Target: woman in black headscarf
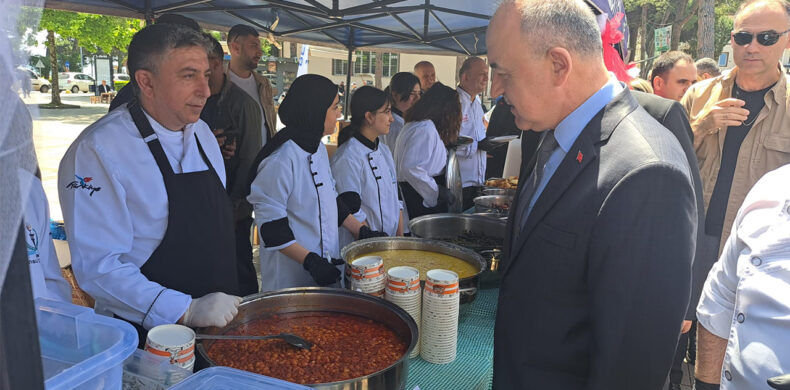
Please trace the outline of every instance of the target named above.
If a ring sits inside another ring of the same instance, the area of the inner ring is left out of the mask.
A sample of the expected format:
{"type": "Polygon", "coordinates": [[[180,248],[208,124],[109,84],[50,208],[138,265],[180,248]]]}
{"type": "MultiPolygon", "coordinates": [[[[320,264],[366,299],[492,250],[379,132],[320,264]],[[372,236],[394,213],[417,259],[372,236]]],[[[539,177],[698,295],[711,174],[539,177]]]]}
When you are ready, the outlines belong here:
{"type": "Polygon", "coordinates": [[[250,193],[247,199],[255,209],[255,219],[264,245],[260,250],[262,292],[292,287],[334,285],[340,280],[341,268],[338,227],[342,225],[360,239],[379,235],[357,221],[351,214],[359,209],[359,196],[355,194],[337,195],[325,146],[321,142],[322,137],[334,132],[336,121],[340,114],[337,86],[324,76],[307,74],[295,79],[279,109],[279,116],[286,127],[272,138],[258,154],[252,174],[250,193]]]}

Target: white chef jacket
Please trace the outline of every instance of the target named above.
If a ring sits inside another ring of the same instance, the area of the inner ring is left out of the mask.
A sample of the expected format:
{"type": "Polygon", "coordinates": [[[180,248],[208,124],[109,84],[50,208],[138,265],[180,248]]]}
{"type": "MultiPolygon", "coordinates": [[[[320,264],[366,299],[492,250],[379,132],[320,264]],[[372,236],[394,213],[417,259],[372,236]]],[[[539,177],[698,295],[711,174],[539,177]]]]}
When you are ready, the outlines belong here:
{"type": "MultiPolygon", "coordinates": [[[[104,314],[112,313],[141,324],[146,330],[161,324],[173,324],[184,314],[192,299],[189,295],[162,286],[147,279],[140,270],[164,237],[168,220],[168,199],[163,178],[152,154],[134,124],[127,107],[124,105],[112,111],[84,130],[72,144],[61,161],[58,174],[58,188],[75,276],[81,288],[96,300],[96,312],[104,314]]],[[[207,157],[224,185],[225,181],[224,161],[214,135],[203,121],[187,125],[183,131],[170,131],[145,113],[175,173],[189,173],[208,169],[199,152],[195,139],[199,139],[207,157]]]]}
{"type": "Polygon", "coordinates": [[[698,323],[715,335],[728,340],[721,376],[721,389],[766,389],[766,379],[790,372],[790,299],[790,165],[786,165],[764,175],[750,191],[737,214],[732,232],[724,247],[721,257],[709,273],[697,310],[698,323]]]}
{"type": "MultiPolygon", "coordinates": [[[[381,231],[390,236],[395,236],[399,222],[402,205],[398,198],[397,177],[395,173],[395,165],[390,150],[384,143],[379,142],[377,150],[370,149],[356,138],[352,137],[341,145],[331,159],[332,174],[336,181],[336,188],[339,193],[351,191],[359,194],[361,198],[361,209],[353,216],[360,221],[367,221],[371,229],[375,231],[381,231]]],[[[352,234],[346,228],[340,228],[340,246],[342,247],[354,241],[352,234]]]]}
{"type": "Polygon", "coordinates": [[[261,276],[261,292],[293,287],[316,286],[315,282],[302,265],[278,251],[296,243],[324,258],[340,258],[335,182],[332,176],[326,147],[321,143],[315,153],[311,154],[301,148],[293,140],[288,140],[259,164],[256,177],[251,186],[251,192],[247,199],[253,206],[257,226],[287,217],[289,226],[293,234],[293,240],[274,246],[266,244],[267,237],[263,235],[264,245],[260,252],[261,276]]]}
{"type": "Polygon", "coordinates": [[[397,139],[405,123],[404,119],[399,115],[393,111],[392,114],[393,120],[390,125],[389,133],[384,135],[378,136],[382,143],[386,144],[394,156],[397,139]]]}
{"type": "Polygon", "coordinates": [[[438,200],[438,187],[433,177],[443,173],[447,162],[447,151],[432,120],[424,120],[417,122],[410,122],[405,125],[398,137],[395,154],[396,171],[399,182],[406,181],[422,196],[424,207],[436,207],[438,200]]]}
{"type": "Polygon", "coordinates": [[[482,140],[486,137],[486,131],[484,121],[484,114],[480,98],[477,95],[473,98],[465,91],[458,86],[457,91],[459,95],[462,113],[462,119],[460,131],[459,135],[471,137],[474,141],[468,145],[460,146],[456,150],[463,187],[476,186],[482,186],[485,181],[485,175],[487,159],[486,151],[478,150],[478,142],[482,140]]]}
{"type": "Polygon", "coordinates": [[[50,223],[48,203],[41,180],[29,171],[22,169],[18,169],[20,189],[28,189],[27,196],[24,203],[24,220],[23,233],[25,239],[30,273],[33,298],[41,297],[53,300],[71,303],[71,287],[61,274],[60,267],[50,232],[50,223]]]}

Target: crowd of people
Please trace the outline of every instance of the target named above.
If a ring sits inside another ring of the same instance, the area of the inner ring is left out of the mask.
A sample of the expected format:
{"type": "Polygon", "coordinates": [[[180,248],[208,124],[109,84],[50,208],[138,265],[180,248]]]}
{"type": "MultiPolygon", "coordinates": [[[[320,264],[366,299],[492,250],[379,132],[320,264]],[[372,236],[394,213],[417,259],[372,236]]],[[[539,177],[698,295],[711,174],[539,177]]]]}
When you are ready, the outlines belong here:
{"type": "MultiPolygon", "coordinates": [[[[270,82],[255,71],[262,54],[258,33],[252,26],[236,25],[228,31],[229,63],[225,68],[223,47],[189,18],[168,14],[136,33],[128,49],[128,65],[132,82],[118,92],[109,113],[81,132],[60,163],[58,185],[75,276],[81,288],[95,299],[95,311],[121,318],[136,326],[143,342],[148,328],[177,322],[191,327],[224,326],[236,315],[242,295],[291,287],[340,285],[344,265],[339,249],[357,239],[408,234],[408,218],[444,212],[457,203],[467,210],[487,178],[502,175],[503,149],[491,139],[503,135],[521,135],[522,161],[519,185],[507,223],[494,342],[494,388],[679,389],[684,359],[695,364],[697,390],[762,388],[768,378],[790,371],[790,354],[782,342],[790,305],[790,134],[787,78],[779,61],[790,42],[790,5],[783,0],[755,0],[744,3],[735,16],[731,40],[736,68],[720,73],[715,61],[672,50],[656,58],[648,80],[619,80],[605,66],[600,28],[590,8],[582,0],[504,0],[491,19],[487,35],[488,61],[471,56],[462,63],[455,88],[437,82],[435,67],[427,60],[393,76],[387,89],[338,85],[321,75],[298,76],[275,113],[270,82]],[[321,139],[337,130],[343,93],[351,93],[349,124],[340,130],[337,151],[330,157],[321,139]],[[463,191],[459,195],[446,187],[448,152],[458,159],[463,191]],[[491,67],[491,96],[499,97],[487,122],[480,96],[487,88],[491,67]],[[260,235],[260,271],[253,267],[250,231],[253,223],[260,235]],[[278,118],[286,127],[276,132],[278,118]]],[[[52,252],[45,242],[31,266],[35,294],[68,300],[68,286],[41,256],[52,252]]],[[[48,218],[40,190],[26,207],[27,227],[48,218]]]]}

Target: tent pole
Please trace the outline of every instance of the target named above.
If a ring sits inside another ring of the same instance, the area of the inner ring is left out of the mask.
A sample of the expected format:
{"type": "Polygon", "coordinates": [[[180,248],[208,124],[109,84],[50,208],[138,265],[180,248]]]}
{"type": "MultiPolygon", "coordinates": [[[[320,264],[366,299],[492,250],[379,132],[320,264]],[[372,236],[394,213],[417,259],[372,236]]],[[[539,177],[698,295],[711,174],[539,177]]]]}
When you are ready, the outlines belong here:
{"type": "Polygon", "coordinates": [[[348,120],[350,98],[351,86],[351,76],[353,69],[352,57],[354,50],[353,44],[355,28],[352,26],[350,29],[348,44],[346,46],[348,50],[347,59],[348,66],[346,78],[346,85],[344,95],[344,103],[343,107],[344,115],[344,120],[348,120]]]}
{"type": "Polygon", "coordinates": [[[145,0],[144,7],[144,15],[146,26],[153,24],[154,20],[152,8],[152,0],[145,0]]]}

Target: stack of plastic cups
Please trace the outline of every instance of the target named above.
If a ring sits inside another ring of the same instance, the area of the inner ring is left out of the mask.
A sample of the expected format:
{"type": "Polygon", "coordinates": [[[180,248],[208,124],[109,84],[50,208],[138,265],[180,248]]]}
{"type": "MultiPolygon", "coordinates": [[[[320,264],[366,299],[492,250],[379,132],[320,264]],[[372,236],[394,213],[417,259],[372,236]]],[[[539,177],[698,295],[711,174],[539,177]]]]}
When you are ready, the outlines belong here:
{"type": "Polygon", "coordinates": [[[459,309],[460,298],[459,287],[459,279],[457,273],[447,270],[435,269],[427,272],[423,300],[422,323],[420,340],[421,346],[420,354],[423,359],[433,364],[444,364],[453,362],[456,358],[459,309]]]}
{"type": "Polygon", "coordinates": [[[365,256],[354,260],[350,265],[351,269],[350,275],[351,289],[375,296],[380,298],[384,298],[384,292],[386,281],[386,277],[384,271],[382,258],[378,256],[365,256]]]}
{"type": "MultiPolygon", "coordinates": [[[[421,302],[420,279],[419,270],[415,268],[406,266],[391,267],[387,272],[387,283],[385,291],[385,299],[397,305],[407,312],[414,320],[418,327],[418,334],[420,334],[421,320],[421,302]]],[[[419,355],[420,351],[419,339],[409,357],[415,357],[419,355]]]]}

